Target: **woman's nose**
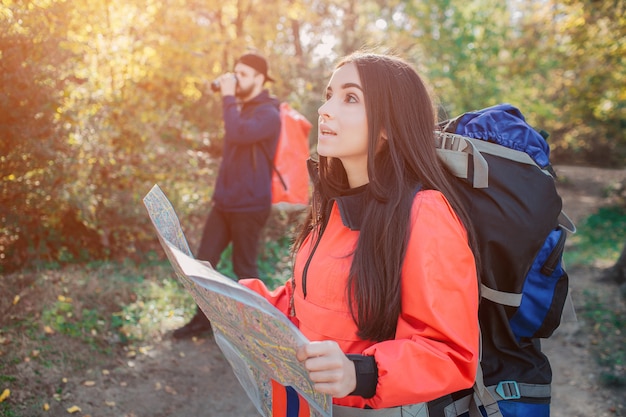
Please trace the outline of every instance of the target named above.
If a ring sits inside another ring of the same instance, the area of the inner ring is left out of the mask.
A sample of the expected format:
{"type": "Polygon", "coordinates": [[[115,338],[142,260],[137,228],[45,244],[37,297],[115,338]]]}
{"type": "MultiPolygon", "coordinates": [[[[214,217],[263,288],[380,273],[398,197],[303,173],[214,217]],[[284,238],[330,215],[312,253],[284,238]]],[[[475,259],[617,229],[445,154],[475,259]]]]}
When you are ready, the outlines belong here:
{"type": "Polygon", "coordinates": [[[330,117],[328,102],[327,100],[325,103],[321,105],[318,109],[318,115],[323,119],[329,119],[330,117]]]}

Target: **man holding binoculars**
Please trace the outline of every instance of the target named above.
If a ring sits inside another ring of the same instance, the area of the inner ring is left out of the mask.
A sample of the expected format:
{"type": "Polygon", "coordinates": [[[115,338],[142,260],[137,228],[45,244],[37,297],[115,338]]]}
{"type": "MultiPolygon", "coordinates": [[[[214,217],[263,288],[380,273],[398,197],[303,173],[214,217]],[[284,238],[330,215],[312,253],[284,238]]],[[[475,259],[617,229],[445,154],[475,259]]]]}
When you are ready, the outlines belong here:
{"type": "MultiPolygon", "coordinates": [[[[274,81],[268,74],[268,66],[265,58],[255,53],[246,53],[237,60],[232,73],[223,74],[211,84],[212,90],[221,92],[224,124],[223,154],[212,198],[213,205],[207,219],[196,258],[208,261],[216,267],[224,250],[232,242],[232,260],[234,272],[238,279],[254,277],[259,277],[257,261],[259,238],[271,211],[271,189],[272,163],[276,149],[281,127],[278,99],[270,95],[264,84],[268,81],[274,81]]],[[[210,330],[210,322],[198,307],[195,315],[189,323],[173,332],[173,337],[179,339],[195,336],[210,330]]]]}

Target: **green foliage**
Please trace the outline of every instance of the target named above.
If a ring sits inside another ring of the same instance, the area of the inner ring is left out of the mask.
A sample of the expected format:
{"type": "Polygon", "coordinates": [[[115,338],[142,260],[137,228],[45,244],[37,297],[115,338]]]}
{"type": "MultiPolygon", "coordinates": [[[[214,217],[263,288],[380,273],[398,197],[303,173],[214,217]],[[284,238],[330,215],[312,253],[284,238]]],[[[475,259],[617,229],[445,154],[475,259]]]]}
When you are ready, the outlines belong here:
{"type": "Polygon", "coordinates": [[[269,288],[273,288],[286,282],[292,275],[292,270],[291,247],[292,239],[288,234],[280,237],[275,241],[268,241],[265,245],[259,261],[259,267],[261,278],[269,288]]]}
{"type": "MultiPolygon", "coordinates": [[[[137,264],[129,260],[120,263],[92,262],[86,267],[79,269],[80,275],[66,273],[64,269],[57,270],[60,278],[53,278],[59,287],[53,301],[42,304],[41,323],[27,317],[16,324],[32,339],[39,338],[40,325],[47,326],[54,332],[79,341],[100,352],[110,352],[113,348],[121,346],[139,346],[146,340],[159,336],[165,329],[177,327],[195,312],[195,302],[179,283],[169,262],[161,260],[153,253],[145,263],[137,264]],[[79,300],[65,294],[84,294],[79,300]]],[[[283,283],[291,275],[290,245],[294,224],[282,224],[279,233],[268,228],[266,240],[261,251],[259,266],[261,278],[271,288],[283,283]]],[[[231,260],[231,248],[227,247],[218,266],[221,273],[234,279],[231,260]]],[[[274,214],[271,225],[274,229],[283,222],[290,221],[290,217],[283,219],[274,214]]],[[[44,273],[43,280],[49,280],[44,273]]]]}
{"type": "Polygon", "coordinates": [[[181,0],[88,0],[17,1],[0,3],[0,178],[0,272],[10,272],[25,267],[51,267],[97,260],[139,260],[159,248],[141,200],[156,182],[167,192],[184,224],[191,225],[190,239],[196,239],[201,220],[206,214],[221,152],[222,123],[220,98],[206,89],[209,82],[232,67],[235,57],[252,47],[269,56],[270,69],[277,81],[268,87],[314,122],[322,92],[336,57],[365,46],[396,52],[413,61],[432,86],[446,117],[506,100],[518,106],[532,124],[549,132],[554,162],[582,161],[619,167],[626,161],[625,43],[614,40],[626,38],[624,2],[591,2],[587,0],[544,2],[501,2],[493,0],[450,0],[404,1],[268,0],[259,8],[251,0],[188,2],[181,0]]]}
{"type": "MultiPolygon", "coordinates": [[[[626,342],[626,310],[621,296],[617,292],[603,293],[598,290],[584,292],[584,305],[579,313],[585,320],[585,330],[592,335],[592,344],[591,349],[600,369],[600,382],[607,386],[617,387],[626,386],[626,354],[622,348],[626,342]]],[[[618,257],[623,246],[626,233],[626,208],[619,206],[601,208],[595,213],[587,218],[578,228],[577,233],[569,237],[572,246],[567,248],[564,255],[564,260],[568,268],[584,266],[592,266],[600,264],[613,264],[618,257]]]]}
{"type": "Polygon", "coordinates": [[[83,308],[80,313],[76,314],[70,299],[63,299],[56,302],[49,308],[44,309],[42,313],[42,323],[49,326],[56,331],[68,336],[77,338],[89,343],[93,341],[93,336],[104,329],[105,325],[105,321],[96,309],[89,309],[83,308]]]}
{"type": "Polygon", "coordinates": [[[432,0],[428,1],[407,3],[405,7],[406,19],[410,26],[417,29],[407,31],[402,24],[398,29],[398,35],[402,40],[402,44],[411,49],[408,54],[426,76],[434,88],[444,112],[443,118],[451,117],[463,112],[495,104],[506,99],[502,92],[510,83],[503,83],[502,75],[508,70],[506,56],[509,52],[507,42],[512,41],[513,29],[510,24],[510,12],[505,3],[497,0],[487,0],[470,2],[458,0],[432,0]]]}
{"type": "Polygon", "coordinates": [[[586,291],[585,296],[585,304],[581,312],[582,317],[588,322],[587,327],[592,335],[592,352],[600,368],[599,380],[604,386],[621,387],[626,386],[626,351],[622,348],[626,342],[626,309],[611,301],[611,297],[601,295],[596,292],[586,291]]]}
{"type": "Polygon", "coordinates": [[[182,320],[195,310],[195,304],[192,298],[172,276],[158,281],[146,281],[141,285],[135,286],[136,296],[132,302],[121,307],[120,311],[113,314],[111,318],[111,328],[115,333],[117,341],[122,344],[131,344],[140,343],[156,336],[162,329],[162,324],[177,319],[182,320]]]}
{"type": "Polygon", "coordinates": [[[19,417],[19,415],[12,405],[10,403],[6,402],[7,403],[0,403],[0,417],[19,417]]]}
{"type": "Polygon", "coordinates": [[[623,81],[626,76],[626,67],[624,59],[626,55],[626,43],[614,41],[626,37],[626,3],[622,1],[612,2],[597,2],[586,0],[558,2],[554,13],[560,41],[553,51],[562,70],[553,69],[553,73],[558,74],[555,84],[559,87],[558,94],[554,94],[554,109],[559,118],[559,129],[553,130],[558,136],[554,154],[557,159],[564,154],[592,163],[608,166],[623,166],[626,156],[625,148],[626,134],[626,85],[623,81]]]}
{"type": "Polygon", "coordinates": [[[567,249],[564,255],[565,264],[569,266],[584,265],[593,265],[602,262],[612,264],[618,257],[624,245],[624,236],[626,236],[626,208],[617,206],[615,207],[604,207],[599,209],[598,212],[587,218],[577,229],[577,233],[568,238],[572,246],[567,249]]]}

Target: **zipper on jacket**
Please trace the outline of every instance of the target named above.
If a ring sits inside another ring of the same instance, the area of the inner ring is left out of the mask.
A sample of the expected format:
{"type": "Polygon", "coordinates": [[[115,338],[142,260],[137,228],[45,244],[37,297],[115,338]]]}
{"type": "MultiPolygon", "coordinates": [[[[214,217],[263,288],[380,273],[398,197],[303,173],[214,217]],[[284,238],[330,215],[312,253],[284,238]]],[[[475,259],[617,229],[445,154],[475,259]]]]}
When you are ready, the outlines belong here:
{"type": "Polygon", "coordinates": [[[315,252],[321,240],[324,231],[326,226],[324,223],[320,228],[318,237],[315,243],[305,264],[302,275],[302,283],[303,297],[306,298],[307,294],[306,281],[309,267],[315,252]]]}

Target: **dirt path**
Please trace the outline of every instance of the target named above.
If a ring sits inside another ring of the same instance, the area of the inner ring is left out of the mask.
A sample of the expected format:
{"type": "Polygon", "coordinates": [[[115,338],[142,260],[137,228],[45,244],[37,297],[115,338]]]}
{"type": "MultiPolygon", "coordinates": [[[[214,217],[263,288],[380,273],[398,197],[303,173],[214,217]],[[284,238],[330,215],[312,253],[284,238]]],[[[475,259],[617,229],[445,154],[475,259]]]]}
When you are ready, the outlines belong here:
{"type": "MultiPolygon", "coordinates": [[[[543,342],[544,351],[550,360],[553,371],[552,395],[552,417],[598,417],[621,416],[626,415],[626,410],[620,406],[626,395],[624,391],[606,389],[598,383],[597,367],[594,360],[590,354],[590,339],[580,330],[580,323],[564,323],[552,337],[543,342]]],[[[585,286],[591,284],[595,281],[598,285],[607,285],[596,280],[598,274],[591,271],[580,270],[570,274],[572,290],[575,305],[582,297],[582,292],[585,286]]]]}
{"type": "MultiPolygon", "coordinates": [[[[587,417],[622,416],[626,415],[626,410],[620,407],[626,397],[626,390],[608,390],[600,386],[595,363],[589,352],[589,347],[592,342],[580,329],[581,322],[566,322],[556,331],[555,335],[543,342],[544,351],[550,359],[553,370],[553,380],[552,417],[587,417]]],[[[574,222],[579,222],[594,212],[598,207],[606,204],[605,189],[608,183],[626,178],[626,170],[615,171],[596,168],[586,168],[563,166],[557,168],[557,174],[561,179],[559,190],[564,202],[564,209],[574,222]]],[[[592,288],[597,291],[614,291],[614,285],[598,280],[601,270],[587,269],[568,270],[570,277],[570,289],[574,305],[578,307],[583,300],[583,291],[592,288]]]]}
{"type": "MultiPolygon", "coordinates": [[[[87,370],[83,374],[69,376],[65,383],[63,401],[52,404],[47,416],[68,416],[67,408],[72,404],[80,404],[82,416],[99,417],[157,417],[176,416],[180,417],[219,416],[229,417],[258,416],[212,338],[208,337],[194,341],[155,340],[142,354],[119,359],[114,363],[87,370]]],[[[626,396],[624,392],[612,392],[599,386],[588,347],[590,342],[579,330],[580,323],[566,323],[555,336],[544,343],[545,351],[551,360],[554,372],[552,417],[625,416],[626,411],[617,407],[617,398],[626,396]]],[[[592,213],[599,204],[603,204],[602,191],[609,177],[625,178],[626,171],[614,171],[568,167],[559,167],[556,172],[564,179],[562,193],[567,213],[576,221],[592,213]]],[[[582,300],[581,294],[586,287],[602,285],[589,270],[569,271],[574,304],[582,300]]],[[[40,416],[41,412],[37,410],[27,416],[40,416]]]]}

